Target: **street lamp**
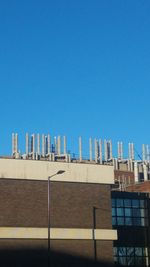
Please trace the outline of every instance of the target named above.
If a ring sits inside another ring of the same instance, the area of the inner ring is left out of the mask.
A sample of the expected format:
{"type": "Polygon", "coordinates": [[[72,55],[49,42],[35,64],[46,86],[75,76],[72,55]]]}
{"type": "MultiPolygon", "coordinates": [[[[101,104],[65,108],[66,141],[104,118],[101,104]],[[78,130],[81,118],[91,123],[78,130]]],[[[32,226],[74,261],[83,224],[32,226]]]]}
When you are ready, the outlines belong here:
{"type": "Polygon", "coordinates": [[[62,174],[66,171],[62,170],[59,170],[58,172],[50,176],[48,176],[48,262],[49,264],[49,259],[50,245],[50,179],[55,176],[58,175],[62,174]]]}
{"type": "Polygon", "coordinates": [[[101,207],[97,207],[93,206],[93,237],[94,251],[94,259],[96,263],[97,261],[97,246],[95,236],[95,230],[97,229],[96,224],[96,212],[97,210],[101,210],[101,207]]]}

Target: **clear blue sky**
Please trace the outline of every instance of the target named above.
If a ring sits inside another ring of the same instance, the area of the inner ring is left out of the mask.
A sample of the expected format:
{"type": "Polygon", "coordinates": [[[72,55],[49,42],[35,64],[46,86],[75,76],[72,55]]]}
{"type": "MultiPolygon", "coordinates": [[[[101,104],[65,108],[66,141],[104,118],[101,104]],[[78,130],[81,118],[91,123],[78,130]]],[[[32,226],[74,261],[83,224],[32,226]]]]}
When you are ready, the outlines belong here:
{"type": "Polygon", "coordinates": [[[53,135],[66,135],[73,151],[77,143],[77,138],[81,135],[86,143],[89,137],[112,139],[115,148],[118,140],[128,143],[133,141],[141,154],[141,143],[150,144],[150,36],[150,2],[146,0],[134,0],[130,1],[122,0],[73,0],[57,0],[53,1],[45,0],[28,0],[24,1],[16,0],[0,0],[0,105],[1,109],[0,130],[0,154],[11,154],[11,132],[18,132],[20,136],[20,146],[23,146],[24,137],[26,132],[33,133],[49,133],[53,135]]]}

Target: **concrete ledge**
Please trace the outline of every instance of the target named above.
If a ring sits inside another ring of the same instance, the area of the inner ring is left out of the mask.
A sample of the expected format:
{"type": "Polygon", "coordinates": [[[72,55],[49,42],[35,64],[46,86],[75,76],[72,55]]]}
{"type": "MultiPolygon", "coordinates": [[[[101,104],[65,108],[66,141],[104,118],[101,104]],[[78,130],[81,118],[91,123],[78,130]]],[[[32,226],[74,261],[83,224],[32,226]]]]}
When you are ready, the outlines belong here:
{"type": "MultiPolygon", "coordinates": [[[[96,230],[90,229],[64,228],[51,228],[50,231],[50,238],[53,239],[60,239],[65,240],[63,239],[78,240],[117,240],[117,232],[116,230],[106,229],[94,229],[96,230]]],[[[48,239],[48,229],[46,228],[33,228],[13,227],[0,227],[0,239],[48,239]]]]}
{"type": "Polygon", "coordinates": [[[96,164],[74,163],[54,162],[46,161],[26,160],[20,159],[22,160],[14,159],[0,159],[0,178],[24,179],[39,180],[47,180],[49,176],[56,174],[60,169],[65,171],[62,175],[57,175],[50,180],[69,182],[77,182],[87,183],[110,184],[114,184],[114,170],[113,166],[100,165],[96,164]]]}

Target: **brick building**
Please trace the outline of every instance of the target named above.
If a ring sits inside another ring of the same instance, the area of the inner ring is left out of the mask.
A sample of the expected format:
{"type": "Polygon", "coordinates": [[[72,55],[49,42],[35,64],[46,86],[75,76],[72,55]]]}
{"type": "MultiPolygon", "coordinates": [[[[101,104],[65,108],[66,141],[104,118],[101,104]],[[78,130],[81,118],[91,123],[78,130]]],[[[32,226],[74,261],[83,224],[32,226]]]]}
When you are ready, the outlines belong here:
{"type": "MultiPolygon", "coordinates": [[[[29,254],[32,259],[32,266],[39,264],[47,264],[47,260],[53,259],[52,255],[66,255],[67,263],[69,258],[69,266],[75,266],[75,258],[85,259],[90,261],[101,262],[109,264],[113,264],[113,240],[117,240],[117,231],[112,229],[111,214],[111,205],[110,186],[114,181],[114,175],[113,166],[108,166],[92,164],[39,161],[16,159],[1,159],[0,160],[0,253],[2,266],[25,266],[30,265],[26,261],[29,254]],[[36,253],[31,252],[36,251],[36,253]]],[[[64,258],[63,256],[61,261],[60,256],[55,258],[55,265],[59,262],[62,267],[64,258]]]]}
{"type": "Polygon", "coordinates": [[[101,266],[113,264],[114,260],[116,264],[137,266],[142,263],[142,266],[149,266],[150,259],[149,216],[150,218],[149,205],[149,195],[139,192],[150,192],[149,180],[150,178],[150,164],[148,152],[148,146],[143,145],[143,156],[139,160],[135,159],[133,143],[129,143],[129,158],[124,158],[123,153],[123,146],[122,142],[118,142],[118,157],[113,157],[111,140],[104,140],[104,156],[103,153],[103,145],[102,140],[89,140],[89,159],[84,159],[82,152],[82,140],[80,136],[79,141],[79,157],[73,156],[68,152],[66,142],[66,137],[63,138],[63,152],[60,137],[54,137],[54,141],[52,144],[50,135],[42,135],[42,147],[40,143],[40,134],[32,135],[26,134],[26,150],[24,154],[19,152],[18,143],[18,134],[12,134],[12,156],[8,158],[0,158],[0,259],[4,266],[29,266],[30,261],[26,262],[27,256],[32,260],[31,266],[37,265],[44,266],[66,266],[77,266],[81,266],[81,262],[87,267],[97,263],[101,266]],[[113,215],[111,219],[111,202],[112,202],[112,213],[113,215]],[[139,215],[134,217],[134,212],[139,215]],[[111,201],[111,189],[113,192],[111,201]]]}

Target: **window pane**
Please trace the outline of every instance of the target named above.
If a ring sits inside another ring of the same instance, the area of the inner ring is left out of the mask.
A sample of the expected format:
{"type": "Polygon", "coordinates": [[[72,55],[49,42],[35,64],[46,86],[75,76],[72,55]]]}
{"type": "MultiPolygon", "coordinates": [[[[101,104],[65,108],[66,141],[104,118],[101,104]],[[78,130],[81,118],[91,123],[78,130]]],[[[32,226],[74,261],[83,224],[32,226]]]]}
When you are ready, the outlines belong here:
{"type": "Polygon", "coordinates": [[[134,257],[129,256],[129,258],[128,256],[126,260],[127,262],[127,266],[133,266],[134,264],[134,257]]]}
{"type": "Polygon", "coordinates": [[[135,257],[135,265],[138,266],[143,266],[143,258],[141,257],[135,257]]]}
{"type": "Polygon", "coordinates": [[[147,210],[145,209],[140,209],[141,213],[141,217],[147,217],[147,210]]]}
{"type": "Polygon", "coordinates": [[[127,207],[131,207],[131,200],[129,199],[124,199],[124,206],[127,207]]]}
{"type": "Polygon", "coordinates": [[[112,207],[116,206],[115,205],[115,199],[112,199],[112,207]]]}
{"type": "Polygon", "coordinates": [[[126,217],[125,220],[125,225],[132,225],[133,223],[132,222],[132,218],[130,217],[126,217]]]}
{"type": "Polygon", "coordinates": [[[118,263],[118,259],[115,255],[114,257],[114,264],[117,264],[118,263]]]}
{"type": "Polygon", "coordinates": [[[143,218],[141,218],[141,225],[143,226],[147,226],[147,219],[143,218]]]}
{"type": "Polygon", "coordinates": [[[139,200],[137,199],[133,199],[132,202],[132,206],[135,207],[139,207],[139,200]]]}
{"type": "Polygon", "coordinates": [[[148,259],[147,259],[145,251],[146,251],[146,248],[140,247],[115,247],[114,250],[114,259],[115,263],[119,263],[120,265],[127,266],[148,266],[148,259]]]}
{"type": "Polygon", "coordinates": [[[133,224],[137,226],[140,226],[141,224],[141,218],[133,218],[133,224]]]}
{"type": "Polygon", "coordinates": [[[112,225],[116,225],[116,217],[112,217],[112,225]]]}
{"type": "Polygon", "coordinates": [[[125,208],[125,216],[126,216],[130,217],[131,215],[131,208],[125,208]]]}
{"type": "Polygon", "coordinates": [[[133,208],[132,211],[132,216],[135,217],[141,217],[141,210],[136,208],[133,208]]]}
{"type": "Polygon", "coordinates": [[[119,247],[117,248],[118,250],[118,256],[126,256],[126,247],[119,247]]]}
{"type": "Polygon", "coordinates": [[[144,207],[143,208],[145,207],[145,202],[144,204],[145,201],[144,200],[140,200],[140,207],[144,207]]]}
{"type": "Polygon", "coordinates": [[[134,256],[134,247],[127,247],[126,250],[127,256],[134,256]]]}
{"type": "Polygon", "coordinates": [[[117,255],[117,247],[114,247],[113,250],[114,251],[114,255],[117,255]]]}
{"type": "Polygon", "coordinates": [[[117,199],[117,204],[116,202],[117,206],[118,207],[123,207],[123,199],[117,199]]]}
{"type": "Polygon", "coordinates": [[[117,216],[124,216],[124,209],[122,208],[117,208],[117,216]]]}
{"type": "Polygon", "coordinates": [[[141,247],[135,247],[135,255],[138,256],[142,256],[143,252],[142,254],[143,250],[141,247]]]}
{"type": "Polygon", "coordinates": [[[112,216],[116,216],[116,209],[114,208],[112,208],[112,216]]]}
{"type": "Polygon", "coordinates": [[[117,224],[120,225],[124,225],[124,217],[117,217],[117,224]]]}
{"type": "Polygon", "coordinates": [[[126,257],[119,257],[118,259],[118,263],[121,265],[126,266],[127,265],[126,262],[126,257]]]}

